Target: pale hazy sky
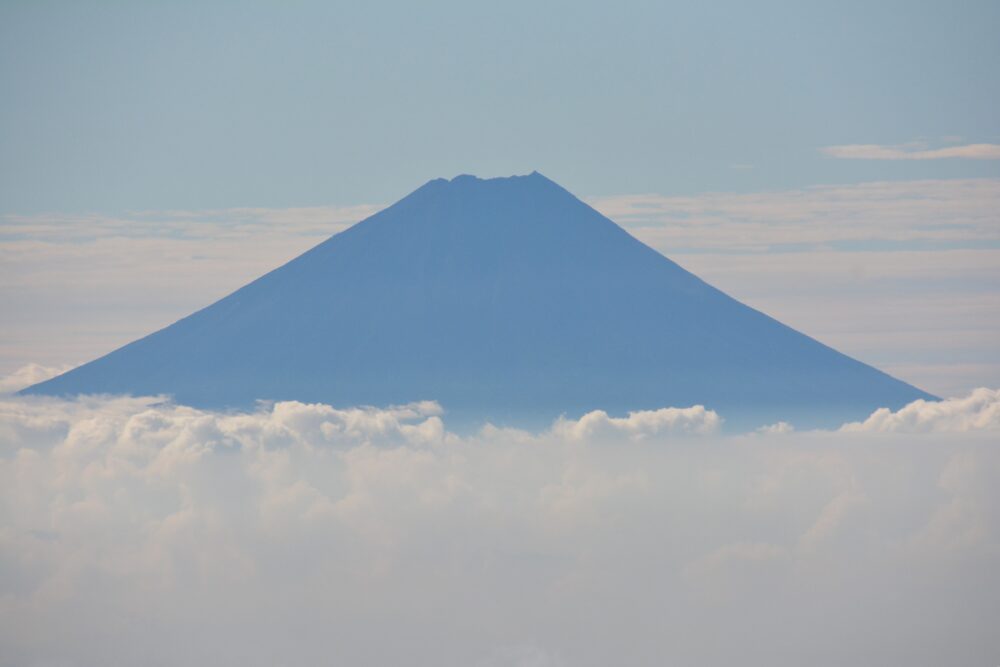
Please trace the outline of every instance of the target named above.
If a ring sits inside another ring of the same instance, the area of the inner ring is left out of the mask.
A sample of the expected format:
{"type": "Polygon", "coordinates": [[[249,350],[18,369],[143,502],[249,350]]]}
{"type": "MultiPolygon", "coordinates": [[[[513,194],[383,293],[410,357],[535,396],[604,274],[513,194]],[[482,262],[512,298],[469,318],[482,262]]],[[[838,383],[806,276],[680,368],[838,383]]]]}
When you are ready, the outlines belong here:
{"type": "Polygon", "coordinates": [[[768,190],[877,180],[1000,176],[1000,160],[949,156],[997,157],[997,150],[932,151],[976,144],[1000,144],[999,3],[991,1],[710,2],[310,2],[5,2],[0,9],[0,212],[119,212],[129,209],[273,207],[390,202],[431,178],[467,173],[489,176],[540,171],[580,195],[768,190]]]}

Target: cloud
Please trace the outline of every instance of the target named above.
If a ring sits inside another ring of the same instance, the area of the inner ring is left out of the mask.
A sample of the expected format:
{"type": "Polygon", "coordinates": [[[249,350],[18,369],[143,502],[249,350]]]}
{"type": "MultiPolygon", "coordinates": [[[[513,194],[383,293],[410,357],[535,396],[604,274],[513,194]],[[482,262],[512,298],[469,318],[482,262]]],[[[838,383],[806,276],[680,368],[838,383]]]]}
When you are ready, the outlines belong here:
{"type": "Polygon", "coordinates": [[[0,376],[0,395],[12,393],[24,388],[53,377],[69,370],[71,366],[48,367],[35,363],[29,363],[6,375],[0,376]]]}
{"type": "Polygon", "coordinates": [[[381,210],[384,205],[364,205],[274,208],[244,207],[223,209],[146,211],[133,211],[121,216],[94,214],[60,214],[56,213],[29,215],[7,214],[0,216],[4,223],[0,231],[0,240],[5,242],[21,240],[58,244],[92,242],[102,238],[165,239],[212,241],[278,236],[285,237],[295,236],[323,238],[381,210]]]}
{"type": "Polygon", "coordinates": [[[1000,391],[980,387],[967,396],[940,401],[915,401],[895,412],[882,407],[864,421],[844,425],[841,430],[851,432],[895,432],[912,433],[923,432],[959,432],[985,430],[992,431],[1000,430],[1000,391]]]}
{"type": "Polygon", "coordinates": [[[928,149],[919,144],[890,145],[864,144],[840,145],[825,147],[819,150],[832,157],[842,159],[885,160],[920,160],[957,159],[991,160],[1000,159],[1000,145],[986,143],[955,146],[933,149],[928,149]]]}
{"type": "Polygon", "coordinates": [[[862,183],[851,185],[825,185],[793,190],[751,193],[705,193],[687,196],[669,196],[654,194],[626,194],[586,199],[588,203],[651,245],[668,255],[710,251],[734,253],[839,249],[844,252],[861,248],[878,249],[888,244],[903,248],[934,249],[972,248],[1000,240],[995,213],[1000,202],[1000,178],[944,179],[862,183]]]}
{"type": "Polygon", "coordinates": [[[980,664],[1000,652],[995,630],[996,556],[1000,547],[1000,454],[994,432],[953,430],[909,433],[825,432],[686,437],[688,423],[700,429],[712,419],[699,410],[651,411],[617,419],[598,412],[534,433],[491,428],[464,438],[449,434],[434,402],[375,410],[285,402],[244,414],[196,410],[150,398],[84,398],[76,401],[6,397],[0,403],[0,664],[128,665],[142,663],[271,665],[324,663],[446,665],[767,664],[980,664]]]}
{"type": "Polygon", "coordinates": [[[711,410],[706,410],[704,406],[699,405],[688,408],[665,408],[648,411],[635,411],[622,418],[610,417],[604,410],[596,410],[586,414],[577,420],[567,419],[561,416],[552,427],[552,431],[556,436],[572,440],[582,440],[621,436],[636,440],[640,440],[661,435],[674,434],[706,435],[716,432],[721,423],[719,415],[711,410]]]}
{"type": "Polygon", "coordinates": [[[758,428],[756,432],[767,435],[780,435],[794,432],[794,427],[789,423],[784,421],[780,421],[772,424],[763,426],[758,428]]]}

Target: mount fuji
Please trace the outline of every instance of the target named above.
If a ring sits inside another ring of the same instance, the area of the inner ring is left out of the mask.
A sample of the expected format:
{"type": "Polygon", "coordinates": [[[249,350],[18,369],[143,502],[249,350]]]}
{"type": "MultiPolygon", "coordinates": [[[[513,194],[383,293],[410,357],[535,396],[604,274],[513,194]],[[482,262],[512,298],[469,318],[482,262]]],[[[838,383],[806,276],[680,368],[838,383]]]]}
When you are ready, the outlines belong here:
{"type": "Polygon", "coordinates": [[[101,394],[170,395],[179,403],[210,408],[249,408],[258,400],[296,400],[337,405],[389,405],[431,399],[442,403],[452,423],[545,424],[561,414],[576,416],[596,408],[614,412],[700,404],[719,412],[731,424],[759,425],[783,419],[804,426],[825,426],[862,418],[878,407],[894,408],[931,395],[834,350],[727,296],[644,244],[544,176],[536,174],[483,180],[469,175],[430,181],[409,195],[215,303],[167,327],[61,375],[26,389],[21,393],[54,395],[101,394]]]}

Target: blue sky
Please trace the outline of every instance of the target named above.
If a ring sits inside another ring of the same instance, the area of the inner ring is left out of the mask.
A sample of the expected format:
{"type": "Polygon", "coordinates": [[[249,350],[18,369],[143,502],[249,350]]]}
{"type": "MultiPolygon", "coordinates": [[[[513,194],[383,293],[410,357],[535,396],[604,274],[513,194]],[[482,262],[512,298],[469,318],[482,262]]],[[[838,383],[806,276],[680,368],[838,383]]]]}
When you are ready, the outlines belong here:
{"type": "Polygon", "coordinates": [[[860,144],[923,150],[1000,141],[999,4],[994,2],[537,3],[512,1],[500,3],[382,3],[242,2],[238,3],[4,2],[0,14],[0,212],[85,211],[370,203],[392,201],[430,178],[468,172],[488,176],[540,170],[578,194],[746,192],[863,181],[1000,175],[1000,159],[843,159],[822,151],[825,147],[860,144]]]}

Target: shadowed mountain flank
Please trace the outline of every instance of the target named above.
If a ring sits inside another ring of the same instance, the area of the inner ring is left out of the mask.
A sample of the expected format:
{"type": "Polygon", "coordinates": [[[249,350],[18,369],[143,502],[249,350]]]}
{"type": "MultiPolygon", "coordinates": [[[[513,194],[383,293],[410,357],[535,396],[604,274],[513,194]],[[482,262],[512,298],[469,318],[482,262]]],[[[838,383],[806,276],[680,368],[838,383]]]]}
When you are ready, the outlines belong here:
{"type": "Polygon", "coordinates": [[[250,407],[258,400],[293,399],[337,405],[387,405],[429,399],[441,402],[451,423],[496,423],[531,426],[598,408],[613,412],[699,404],[718,411],[730,422],[757,425],[781,419],[805,426],[828,425],[863,417],[878,407],[896,408],[928,394],[834,350],[725,295],[644,244],[544,176],[532,175],[483,180],[469,175],[430,181],[415,192],[215,303],[159,331],[23,392],[59,395],[90,393],[170,394],[180,403],[205,407],[250,407]]]}

